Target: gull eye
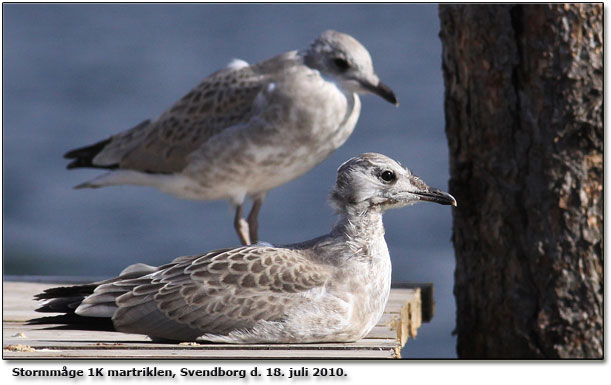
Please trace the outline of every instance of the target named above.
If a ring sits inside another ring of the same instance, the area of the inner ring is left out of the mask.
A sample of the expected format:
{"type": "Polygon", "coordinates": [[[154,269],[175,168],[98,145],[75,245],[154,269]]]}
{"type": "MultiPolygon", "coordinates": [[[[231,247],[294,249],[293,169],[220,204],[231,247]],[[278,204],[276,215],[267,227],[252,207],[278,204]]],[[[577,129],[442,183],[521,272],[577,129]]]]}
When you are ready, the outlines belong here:
{"type": "Polygon", "coordinates": [[[381,172],[380,177],[381,179],[386,182],[391,182],[395,180],[396,178],[395,172],[388,170],[381,172]]]}
{"type": "Polygon", "coordinates": [[[333,59],[333,61],[334,65],[341,71],[347,71],[350,66],[348,62],[345,59],[341,58],[337,58],[333,59]]]}

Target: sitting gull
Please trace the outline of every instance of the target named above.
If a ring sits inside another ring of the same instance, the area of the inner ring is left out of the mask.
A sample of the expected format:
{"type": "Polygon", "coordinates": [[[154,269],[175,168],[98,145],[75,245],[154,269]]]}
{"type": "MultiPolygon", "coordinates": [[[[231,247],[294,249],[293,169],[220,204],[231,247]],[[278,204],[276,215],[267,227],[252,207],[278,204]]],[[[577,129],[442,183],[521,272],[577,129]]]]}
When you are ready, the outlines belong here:
{"type": "Polygon", "coordinates": [[[381,154],[365,153],[349,160],[340,166],[330,200],[339,215],[339,220],[329,234],[301,243],[277,247],[256,245],[214,251],[203,255],[180,257],[160,267],[137,264],[126,268],[119,277],[93,284],[49,289],[38,295],[36,299],[50,299],[38,311],[68,313],[62,316],[38,318],[33,323],[66,323],[91,320],[91,316],[111,319],[115,330],[147,335],[156,340],[192,341],[197,340],[231,343],[298,343],[355,341],[365,336],[375,325],[382,315],[390,292],[391,262],[384,236],[382,217],[383,211],[425,201],[456,206],[456,201],[451,195],[429,187],[399,163],[381,154]]]}
{"type": "Polygon", "coordinates": [[[321,162],[345,142],[352,132],[358,119],[361,106],[358,93],[374,93],[397,106],[397,100],[392,90],[380,81],[374,71],[370,54],[359,42],[349,35],[330,30],[323,33],[305,50],[288,52],[253,65],[235,59],[225,68],[207,77],[195,88],[155,120],[147,120],[131,129],[89,146],[69,151],[64,158],[73,159],[68,168],[86,167],[112,170],[93,180],[80,184],[75,188],[93,188],[125,184],[151,186],[180,198],[200,200],[228,199],[235,207],[234,226],[243,245],[258,242],[257,217],[267,191],[299,177],[321,162]],[[247,222],[242,216],[242,206],[247,195],[254,201],[247,222]]]}

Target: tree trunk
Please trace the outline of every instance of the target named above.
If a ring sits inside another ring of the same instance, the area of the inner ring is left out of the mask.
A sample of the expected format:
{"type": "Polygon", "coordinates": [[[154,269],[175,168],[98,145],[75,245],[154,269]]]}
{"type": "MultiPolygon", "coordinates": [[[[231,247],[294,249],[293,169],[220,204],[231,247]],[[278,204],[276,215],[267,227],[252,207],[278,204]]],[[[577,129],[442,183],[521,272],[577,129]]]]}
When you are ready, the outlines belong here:
{"type": "Polygon", "coordinates": [[[454,211],[453,241],[456,255],[455,292],[457,304],[457,350],[459,358],[603,358],[603,105],[602,4],[507,5],[440,5],[445,95],[446,132],[450,150],[450,192],[457,198],[458,206],[454,211]]]}

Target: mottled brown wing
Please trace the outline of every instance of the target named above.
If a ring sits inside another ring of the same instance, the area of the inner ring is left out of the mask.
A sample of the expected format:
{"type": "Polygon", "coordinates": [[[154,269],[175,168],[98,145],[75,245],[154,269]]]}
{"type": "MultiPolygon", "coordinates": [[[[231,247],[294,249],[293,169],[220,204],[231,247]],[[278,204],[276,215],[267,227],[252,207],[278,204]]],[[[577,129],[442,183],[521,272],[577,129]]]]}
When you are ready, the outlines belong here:
{"type": "MultiPolygon", "coordinates": [[[[295,250],[266,247],[242,247],[242,248],[218,251],[199,257],[189,257],[169,266],[154,275],[150,282],[142,282],[117,300],[120,310],[115,318],[119,318],[126,314],[138,310],[138,306],[153,302],[167,320],[172,321],[203,333],[224,334],[236,329],[246,329],[253,326],[258,320],[280,320],[286,313],[287,309],[301,304],[308,299],[302,294],[311,289],[322,286],[329,277],[329,273],[322,267],[312,263],[295,250]]],[[[155,323],[164,326],[162,321],[155,323]]]]}
{"type": "Polygon", "coordinates": [[[155,121],[146,121],[132,129],[114,136],[106,147],[96,157],[94,161],[98,164],[118,164],[120,168],[156,173],[170,173],[182,170],[186,165],[188,155],[211,137],[225,129],[249,118],[252,111],[252,103],[267,81],[267,76],[256,72],[251,66],[238,69],[223,69],[206,78],[198,85],[155,121]]]}

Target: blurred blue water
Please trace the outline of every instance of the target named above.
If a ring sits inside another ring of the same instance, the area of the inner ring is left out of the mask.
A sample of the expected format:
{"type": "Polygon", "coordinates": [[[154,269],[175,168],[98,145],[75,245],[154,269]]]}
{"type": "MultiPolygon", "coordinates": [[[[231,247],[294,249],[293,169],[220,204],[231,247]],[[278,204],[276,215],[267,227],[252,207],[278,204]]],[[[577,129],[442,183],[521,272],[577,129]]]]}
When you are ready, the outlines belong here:
{"type": "MultiPolygon", "coordinates": [[[[238,242],[231,224],[232,213],[226,202],[195,202],[178,200],[149,188],[125,186],[94,190],[72,190],[72,186],[101,173],[95,170],[67,171],[61,155],[67,150],[97,141],[161,113],[203,78],[236,57],[252,63],[288,50],[304,48],[322,31],[330,28],[352,34],[369,49],[379,77],[394,89],[401,103],[398,109],[375,96],[362,96],[362,113],[354,134],[343,147],[304,177],[269,192],[260,217],[261,237],[268,242],[288,243],[312,238],[329,230],[335,220],[325,201],[340,162],[365,151],[381,152],[405,164],[432,186],[447,189],[448,163],[443,116],[443,91],[438,17],[436,5],[404,4],[372,5],[166,4],[133,5],[117,4],[3,4],[3,266],[5,274],[114,275],[125,265],[140,261],[158,265],[178,256],[234,245],[238,242]]],[[[386,214],[387,241],[393,261],[393,281],[434,282],[436,309],[434,320],[420,329],[418,339],[409,342],[403,352],[406,357],[455,357],[455,340],[450,334],[454,327],[455,306],[452,294],[454,260],[451,245],[451,213],[449,207],[424,204],[386,214]]]]}

